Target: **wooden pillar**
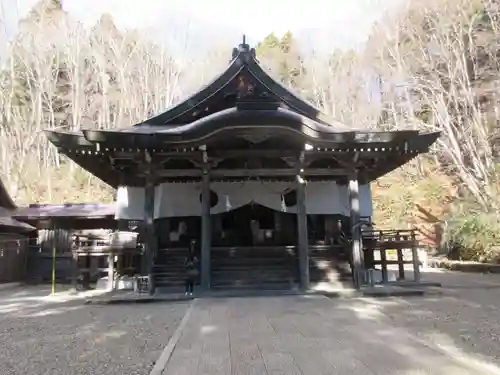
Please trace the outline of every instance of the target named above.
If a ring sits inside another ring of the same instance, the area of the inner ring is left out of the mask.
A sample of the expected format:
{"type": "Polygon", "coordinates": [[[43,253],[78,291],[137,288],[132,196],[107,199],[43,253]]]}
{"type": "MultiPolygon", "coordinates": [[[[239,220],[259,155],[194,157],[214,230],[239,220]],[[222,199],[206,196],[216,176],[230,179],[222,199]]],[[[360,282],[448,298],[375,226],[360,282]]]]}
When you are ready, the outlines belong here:
{"type": "Polygon", "coordinates": [[[403,249],[399,248],[395,250],[397,251],[397,253],[398,271],[399,275],[398,279],[401,280],[405,280],[404,258],[403,249]]]}
{"type": "Polygon", "coordinates": [[[386,249],[383,246],[380,250],[381,267],[382,277],[382,283],[384,283],[384,284],[388,282],[388,270],[386,249]]]}
{"type": "Polygon", "coordinates": [[[153,176],[150,173],[146,178],[145,190],[144,213],[144,243],[145,247],[144,251],[143,268],[143,275],[147,276],[148,280],[148,290],[149,294],[154,294],[155,290],[153,268],[154,255],[156,251],[157,240],[155,232],[154,219],[155,193],[155,188],[153,176]]]}
{"type": "Polygon", "coordinates": [[[360,211],[359,188],[358,176],[357,171],[353,171],[349,176],[349,187],[350,219],[351,235],[352,239],[351,256],[354,286],[357,288],[361,287],[363,280],[363,263],[362,244],[360,220],[360,211]]]}
{"type": "Polygon", "coordinates": [[[82,282],[84,291],[85,290],[89,290],[90,288],[90,284],[91,264],[91,259],[90,252],[87,251],[84,255],[85,272],[83,274],[83,282],[82,282]]]}
{"type": "Polygon", "coordinates": [[[412,259],[414,275],[414,281],[418,283],[420,283],[421,279],[420,270],[420,264],[416,235],[414,231],[413,231],[411,236],[412,244],[412,259]]]}
{"type": "Polygon", "coordinates": [[[308,239],[307,216],[306,205],[305,188],[305,184],[300,176],[297,176],[297,218],[298,240],[299,271],[300,288],[306,291],[309,287],[309,256],[308,239]]]}
{"type": "Polygon", "coordinates": [[[210,196],[210,178],[207,170],[203,170],[202,187],[201,217],[202,226],[201,241],[201,287],[204,289],[210,289],[211,257],[211,235],[210,196]]]}
{"type": "Polygon", "coordinates": [[[78,281],[79,273],[78,258],[78,254],[76,250],[77,249],[73,249],[72,256],[72,285],[76,292],[78,289],[78,281]]]}

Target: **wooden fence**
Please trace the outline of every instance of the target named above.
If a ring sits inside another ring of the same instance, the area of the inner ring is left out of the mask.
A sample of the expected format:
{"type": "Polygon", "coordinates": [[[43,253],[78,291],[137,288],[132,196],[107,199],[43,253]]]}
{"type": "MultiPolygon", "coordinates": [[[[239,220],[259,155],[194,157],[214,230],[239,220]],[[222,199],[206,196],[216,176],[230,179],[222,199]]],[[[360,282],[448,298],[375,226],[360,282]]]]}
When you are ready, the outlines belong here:
{"type": "Polygon", "coordinates": [[[16,234],[0,234],[0,283],[20,282],[24,280],[26,272],[26,252],[28,240],[26,237],[16,234]]]}

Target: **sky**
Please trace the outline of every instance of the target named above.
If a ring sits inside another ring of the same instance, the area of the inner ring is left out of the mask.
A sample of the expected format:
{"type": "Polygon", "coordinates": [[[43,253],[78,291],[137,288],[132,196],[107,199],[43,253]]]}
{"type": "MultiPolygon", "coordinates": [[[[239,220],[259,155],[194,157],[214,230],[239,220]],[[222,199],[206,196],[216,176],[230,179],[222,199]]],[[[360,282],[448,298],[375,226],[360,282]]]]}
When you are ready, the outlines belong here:
{"type": "MultiPolygon", "coordinates": [[[[301,41],[318,49],[345,48],[362,43],[368,34],[373,21],[377,19],[387,10],[393,9],[402,0],[309,0],[305,1],[265,0],[211,0],[139,0],[63,0],[63,6],[71,16],[89,26],[95,23],[103,13],[110,13],[119,29],[136,29],[149,30],[150,36],[183,46],[188,44],[193,48],[203,47],[213,43],[229,41],[236,45],[241,39],[241,35],[246,34],[250,43],[255,44],[271,32],[281,35],[289,30],[300,37],[301,41]]],[[[16,35],[18,19],[24,16],[38,0],[0,0],[0,44],[16,35]]]]}

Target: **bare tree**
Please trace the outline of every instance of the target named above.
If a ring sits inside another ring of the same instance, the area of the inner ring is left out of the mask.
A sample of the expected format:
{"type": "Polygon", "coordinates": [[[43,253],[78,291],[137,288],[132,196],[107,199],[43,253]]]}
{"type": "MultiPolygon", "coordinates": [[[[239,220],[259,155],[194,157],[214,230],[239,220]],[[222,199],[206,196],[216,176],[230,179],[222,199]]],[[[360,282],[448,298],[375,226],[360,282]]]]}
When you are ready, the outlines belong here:
{"type": "Polygon", "coordinates": [[[371,42],[372,50],[370,51],[384,81],[385,109],[389,114],[388,118],[396,127],[404,122],[415,128],[442,131],[443,135],[439,141],[440,160],[446,168],[453,170],[480,205],[486,209],[497,206],[496,194],[490,189],[495,178],[493,139],[498,121],[498,111],[491,111],[500,104],[492,88],[498,80],[498,18],[496,6],[488,1],[443,0],[436,2],[417,3],[404,13],[386,21],[385,27],[380,25],[371,42]],[[399,97],[387,101],[387,96],[399,92],[399,97]]]}
{"type": "Polygon", "coordinates": [[[72,131],[92,127],[104,129],[112,129],[133,125],[165,110],[184,96],[186,92],[198,89],[204,81],[217,73],[213,66],[221,64],[216,52],[212,61],[197,61],[188,59],[184,56],[174,56],[165,45],[153,43],[138,32],[121,32],[115,28],[111,19],[107,15],[91,30],[85,29],[49,1],[49,11],[42,7],[35,12],[32,20],[24,20],[21,25],[22,33],[14,42],[9,53],[9,68],[0,75],[0,105],[5,109],[0,119],[0,173],[15,198],[21,202],[44,201],[110,201],[113,196],[112,189],[65,158],[60,158],[56,149],[48,143],[43,133],[44,129],[61,129],[72,131]]]}

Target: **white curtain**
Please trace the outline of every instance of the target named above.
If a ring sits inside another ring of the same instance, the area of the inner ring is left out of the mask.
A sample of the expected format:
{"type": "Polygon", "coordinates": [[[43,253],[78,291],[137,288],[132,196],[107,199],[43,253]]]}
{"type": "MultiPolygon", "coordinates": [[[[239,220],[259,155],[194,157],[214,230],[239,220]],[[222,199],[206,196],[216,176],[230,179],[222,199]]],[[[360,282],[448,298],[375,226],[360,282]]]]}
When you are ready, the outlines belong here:
{"type": "MultiPolygon", "coordinates": [[[[217,204],[211,208],[211,213],[216,214],[236,209],[252,202],[275,210],[296,213],[296,206],[286,207],[283,201],[283,194],[294,189],[294,184],[285,182],[247,181],[245,182],[212,182],[211,189],[218,197],[217,204]]],[[[165,183],[156,187],[155,194],[155,217],[200,216],[201,212],[201,183],[165,183]]],[[[305,189],[306,197],[306,209],[308,214],[336,214],[349,215],[349,205],[348,190],[346,186],[339,186],[334,182],[308,182],[305,189]]],[[[142,220],[144,216],[144,188],[122,186],[118,188],[116,219],[142,220]]],[[[360,185],[360,210],[361,216],[372,216],[372,202],[370,185],[360,185]]]]}

